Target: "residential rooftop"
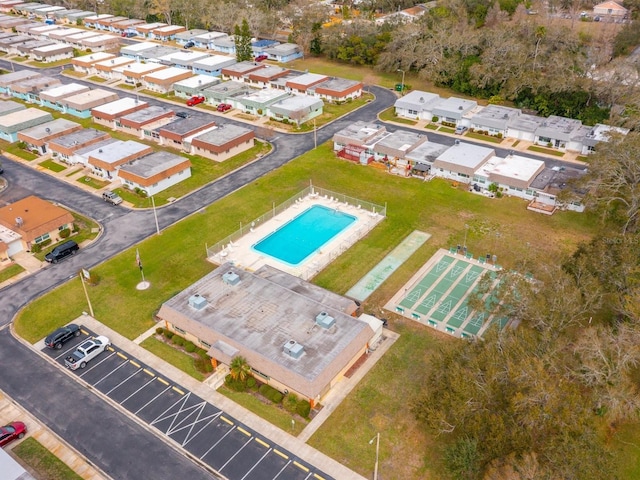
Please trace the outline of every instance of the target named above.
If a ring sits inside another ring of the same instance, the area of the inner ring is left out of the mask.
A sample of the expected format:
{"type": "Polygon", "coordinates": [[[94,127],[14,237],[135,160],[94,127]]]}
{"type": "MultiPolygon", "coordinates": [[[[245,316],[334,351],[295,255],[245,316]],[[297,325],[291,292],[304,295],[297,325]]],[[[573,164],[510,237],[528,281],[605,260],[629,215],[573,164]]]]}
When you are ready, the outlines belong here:
{"type": "Polygon", "coordinates": [[[136,159],[122,166],[121,169],[142,178],[150,178],[163,172],[188,160],[187,158],[167,151],[159,151],[136,159]]]}
{"type": "Polygon", "coordinates": [[[241,136],[251,132],[250,129],[240,126],[232,124],[225,124],[200,135],[195,136],[198,140],[216,146],[223,146],[241,136]]]}

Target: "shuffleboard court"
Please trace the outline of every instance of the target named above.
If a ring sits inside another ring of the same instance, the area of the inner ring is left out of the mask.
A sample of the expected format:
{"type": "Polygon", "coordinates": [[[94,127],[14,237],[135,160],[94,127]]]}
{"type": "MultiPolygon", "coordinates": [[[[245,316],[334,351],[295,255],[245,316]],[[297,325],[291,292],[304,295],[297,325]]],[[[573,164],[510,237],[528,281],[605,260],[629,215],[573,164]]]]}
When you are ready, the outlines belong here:
{"type": "Polygon", "coordinates": [[[499,285],[495,272],[501,267],[487,263],[484,258],[475,259],[471,256],[441,249],[433,255],[393,297],[384,307],[389,310],[423,324],[458,337],[468,338],[482,335],[489,326],[495,325],[499,328],[504,328],[508,322],[508,318],[495,316],[499,301],[497,294],[499,285]],[[481,295],[479,287],[481,280],[488,275],[491,281],[488,292],[481,299],[484,306],[483,312],[470,308],[468,300],[470,295],[481,295]]]}

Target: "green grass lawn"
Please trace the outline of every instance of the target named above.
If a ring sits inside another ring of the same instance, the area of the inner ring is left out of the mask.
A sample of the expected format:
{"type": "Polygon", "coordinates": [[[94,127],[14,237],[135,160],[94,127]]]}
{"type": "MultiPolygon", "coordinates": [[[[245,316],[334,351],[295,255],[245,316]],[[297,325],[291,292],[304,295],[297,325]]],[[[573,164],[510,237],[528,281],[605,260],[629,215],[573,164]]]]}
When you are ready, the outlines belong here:
{"type": "Polygon", "coordinates": [[[95,190],[100,189],[110,184],[110,182],[108,181],[99,180],[93,177],[89,176],[84,176],[76,180],[78,182],[91,187],[92,188],[97,189],[95,190]]]}
{"type": "Polygon", "coordinates": [[[560,157],[564,156],[564,153],[559,151],[532,145],[527,148],[529,150],[537,152],[555,156],[560,157]]]}
{"type": "Polygon", "coordinates": [[[502,140],[503,139],[490,136],[468,131],[464,136],[480,140],[494,143],[498,144],[502,142],[502,140]]]}
{"type": "Polygon", "coordinates": [[[434,131],[439,129],[439,126],[435,124],[430,123],[426,125],[425,128],[430,130],[434,130],[434,131]]]}
{"type": "Polygon", "coordinates": [[[68,177],[72,176],[81,171],[84,168],[77,168],[66,174],[65,176],[68,177]]]}
{"type": "Polygon", "coordinates": [[[393,122],[405,124],[410,125],[416,125],[417,121],[397,116],[395,113],[395,107],[391,107],[378,114],[380,120],[393,122]]]}
{"type": "MultiPolygon", "coordinates": [[[[312,181],[314,185],[379,204],[387,204],[388,217],[363,239],[349,249],[313,279],[313,283],[342,295],[416,228],[433,236],[362,304],[367,313],[379,313],[379,309],[438,248],[461,243],[467,231],[467,244],[473,252],[497,251],[504,268],[513,268],[530,245],[531,254],[553,259],[574,250],[578,242],[589,240],[597,228],[597,220],[593,215],[562,211],[552,216],[539,215],[526,210],[526,202],[515,198],[492,199],[470,194],[463,187],[455,188],[448,182],[436,179],[426,183],[421,180],[390,175],[378,169],[362,167],[336,158],[330,143],[326,143],[215,203],[140,244],[139,249],[151,289],[139,291],[134,287],[141,279],[135,263],[135,246],[94,269],[102,281],[89,291],[96,318],[131,339],[154,325],[153,316],[161,304],[215,268],[204,259],[205,243],[212,245],[237,230],[239,222],[248,223],[271,208],[296,194],[312,181]]],[[[436,475],[441,466],[437,441],[420,430],[409,411],[412,392],[429,367],[428,354],[441,341],[431,329],[400,320],[391,315],[391,327],[402,335],[389,352],[312,439],[312,444],[359,472],[369,474],[375,452],[367,441],[381,430],[381,471],[387,479],[420,480],[443,477],[436,475]]],[[[32,343],[37,341],[53,329],[68,322],[87,309],[80,281],[75,279],[29,304],[18,316],[15,323],[16,332],[32,343]]]]}
{"type": "Polygon", "coordinates": [[[0,140],[0,146],[1,150],[16,156],[24,160],[29,161],[35,160],[39,156],[21,148],[19,148],[17,143],[9,143],[3,140],[0,140]]]}
{"type": "Polygon", "coordinates": [[[53,62],[46,62],[30,61],[28,64],[35,67],[40,68],[49,68],[58,67],[70,64],[70,59],[64,59],[53,62]]]}
{"type": "Polygon", "coordinates": [[[283,430],[296,436],[302,431],[308,422],[303,422],[297,416],[293,428],[291,422],[294,417],[286,411],[271,403],[264,403],[268,400],[262,401],[249,393],[232,391],[224,385],[218,389],[219,393],[225,396],[264,419],[283,430]]]}
{"type": "Polygon", "coordinates": [[[439,131],[441,132],[453,134],[455,133],[455,129],[454,128],[450,128],[445,126],[440,126],[439,131]]]}
{"type": "Polygon", "coordinates": [[[196,379],[196,380],[201,381],[205,378],[204,375],[195,369],[194,364],[193,357],[153,337],[147,337],[140,345],[162,359],[196,379]]]}
{"type": "Polygon", "coordinates": [[[15,263],[11,265],[0,270],[0,283],[1,283],[17,275],[25,270],[23,267],[15,263]]]}
{"type": "MultiPolygon", "coordinates": [[[[98,83],[105,83],[107,80],[101,77],[97,76],[91,76],[93,77],[89,77],[88,80],[98,83]]],[[[121,88],[120,84],[119,87],[120,88],[121,88]]]]}
{"type": "Polygon", "coordinates": [[[13,448],[12,452],[34,471],[38,480],[82,480],[82,477],[77,474],[69,467],[41,444],[34,437],[29,437],[22,441],[20,444],[13,448]]]}
{"type": "Polygon", "coordinates": [[[50,159],[44,161],[39,163],[40,166],[47,169],[57,173],[62,171],[66,169],[67,167],[54,161],[50,159]]]}

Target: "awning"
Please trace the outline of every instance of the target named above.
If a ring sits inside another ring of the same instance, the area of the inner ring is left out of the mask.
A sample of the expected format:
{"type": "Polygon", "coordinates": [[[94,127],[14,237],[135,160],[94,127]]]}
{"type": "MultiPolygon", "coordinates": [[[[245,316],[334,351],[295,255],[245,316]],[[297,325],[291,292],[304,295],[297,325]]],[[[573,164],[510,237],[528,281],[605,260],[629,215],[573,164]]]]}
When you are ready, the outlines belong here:
{"type": "Polygon", "coordinates": [[[430,165],[422,163],[415,163],[412,168],[413,168],[413,170],[421,171],[425,172],[430,171],[430,165]]]}

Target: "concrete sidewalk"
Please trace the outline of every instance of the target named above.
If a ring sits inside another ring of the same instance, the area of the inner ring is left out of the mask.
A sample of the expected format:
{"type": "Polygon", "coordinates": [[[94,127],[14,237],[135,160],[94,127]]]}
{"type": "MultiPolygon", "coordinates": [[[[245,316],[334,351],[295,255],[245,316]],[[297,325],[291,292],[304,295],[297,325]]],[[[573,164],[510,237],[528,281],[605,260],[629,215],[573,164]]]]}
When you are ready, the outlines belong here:
{"type": "MultiPolygon", "coordinates": [[[[86,460],[83,456],[23,409],[4,393],[0,390],[0,424],[4,425],[13,421],[22,421],[26,424],[28,432],[25,438],[32,437],[40,443],[85,480],[104,480],[111,479],[105,473],[100,471],[86,460]]],[[[16,441],[10,444],[7,449],[11,454],[11,449],[20,443],[20,441],[16,441]]],[[[23,467],[29,471],[28,465],[23,467]]],[[[11,455],[18,460],[17,455],[11,455]]]]}
{"type": "MultiPolygon", "coordinates": [[[[128,353],[162,374],[168,380],[185,388],[236,418],[261,435],[271,440],[300,458],[317,467],[338,480],[366,480],[362,476],[306,444],[305,442],[339,404],[366,373],[393,343],[399,337],[392,332],[385,331],[384,338],[377,349],[371,352],[368,359],[354,374],[351,378],[345,378],[327,397],[322,409],[299,436],[295,437],[270,423],[218,393],[210,382],[200,382],[138,345],[146,335],[153,335],[156,326],[133,341],[126,338],[107,327],[89,315],[83,315],[73,321],[99,334],[107,336],[114,345],[128,353]]],[[[129,412],[119,405],[104,397],[109,402],[124,414],[131,416],[129,412]]],[[[38,349],[43,347],[42,340],[33,346],[44,357],[38,349]]],[[[137,417],[131,417],[138,421],[137,417]]]]}

